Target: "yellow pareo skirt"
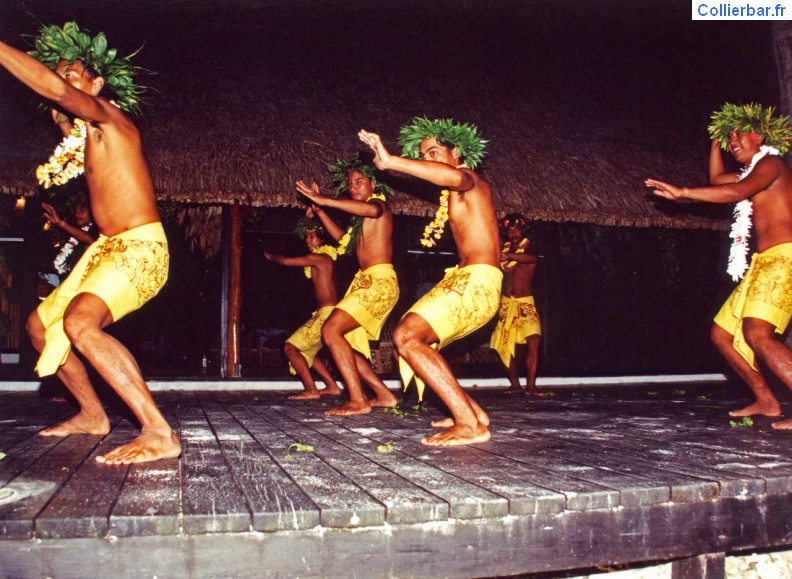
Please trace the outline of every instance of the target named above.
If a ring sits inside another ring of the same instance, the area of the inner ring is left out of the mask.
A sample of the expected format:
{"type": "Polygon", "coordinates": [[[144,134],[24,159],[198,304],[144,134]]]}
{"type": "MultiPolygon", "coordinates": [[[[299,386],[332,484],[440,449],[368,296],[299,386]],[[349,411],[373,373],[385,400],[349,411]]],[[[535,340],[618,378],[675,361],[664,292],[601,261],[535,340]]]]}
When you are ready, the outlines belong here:
{"type": "MultiPolygon", "coordinates": [[[[503,274],[500,269],[486,264],[473,264],[462,268],[456,267],[446,269],[444,278],[408,310],[407,314],[412,313],[419,315],[430,325],[439,339],[439,343],[432,346],[441,349],[456,340],[465,337],[488,322],[498,311],[503,274]]],[[[422,399],[425,384],[404,359],[399,357],[400,373],[406,390],[413,377],[415,377],[419,398],[422,399]]]]}
{"type": "Polygon", "coordinates": [[[36,369],[39,376],[53,375],[66,360],[72,344],[63,329],[63,316],[72,299],[80,293],[90,293],[102,299],[109,309],[114,321],[139,308],[158,293],[168,279],[169,257],[167,240],[161,222],[154,222],[132,229],[111,237],[101,235],[86,251],[65,281],[38,306],[37,312],[45,328],[45,346],[40,356],[36,369]]]}
{"type": "Polygon", "coordinates": [[[371,358],[369,340],[377,340],[388,316],[395,306],[399,297],[399,288],[396,274],[392,265],[383,263],[372,266],[357,273],[350,285],[343,299],[337,304],[336,308],[345,311],[359,323],[361,327],[344,335],[352,347],[369,359],[371,358]]]}
{"type": "Polygon", "coordinates": [[[508,367],[515,354],[515,345],[526,343],[528,337],[532,335],[541,335],[541,325],[539,316],[535,306],[535,301],[533,296],[516,297],[502,296],[498,316],[498,322],[490,339],[490,348],[496,350],[505,366],[508,367]]]}
{"type": "Polygon", "coordinates": [[[762,319],[774,325],[777,333],[783,333],[792,318],[792,243],[784,243],[753,255],[750,266],[743,279],[730,296],[714,319],[715,323],[734,336],[733,346],[755,371],[755,353],[746,342],[743,333],[743,321],[745,317],[762,319]]]}

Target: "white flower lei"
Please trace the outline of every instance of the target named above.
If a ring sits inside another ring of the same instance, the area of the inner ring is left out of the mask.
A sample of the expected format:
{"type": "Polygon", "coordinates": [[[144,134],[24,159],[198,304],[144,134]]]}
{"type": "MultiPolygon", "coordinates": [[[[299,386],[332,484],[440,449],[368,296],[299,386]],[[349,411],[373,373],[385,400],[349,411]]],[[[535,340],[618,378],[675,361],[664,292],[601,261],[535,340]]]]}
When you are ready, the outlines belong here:
{"type": "MultiPolygon", "coordinates": [[[[68,269],[66,265],[66,261],[69,255],[73,252],[74,248],[79,242],[74,237],[70,237],[68,241],[63,246],[54,260],[53,264],[56,271],[60,274],[67,273],[68,269]]],[[[92,224],[90,223],[81,227],[82,230],[86,232],[91,228],[92,224]]]]}
{"type": "Polygon", "coordinates": [[[54,185],[61,185],[73,178],[84,173],[84,163],[86,132],[85,122],[80,119],[75,119],[69,135],[65,136],[61,143],[57,146],[47,163],[38,167],[36,173],[39,184],[46,189],[54,185]]]}
{"type": "MultiPolygon", "coordinates": [[[[740,281],[748,267],[748,262],[747,258],[749,250],[748,241],[752,224],[752,203],[748,198],[736,204],[734,211],[735,220],[732,226],[730,236],[733,240],[728,260],[727,272],[734,281],[740,281]]],[[[768,155],[780,155],[779,151],[773,147],[762,145],[759,152],[753,156],[748,166],[742,171],[737,180],[741,181],[749,175],[759,160],[768,155]]]]}

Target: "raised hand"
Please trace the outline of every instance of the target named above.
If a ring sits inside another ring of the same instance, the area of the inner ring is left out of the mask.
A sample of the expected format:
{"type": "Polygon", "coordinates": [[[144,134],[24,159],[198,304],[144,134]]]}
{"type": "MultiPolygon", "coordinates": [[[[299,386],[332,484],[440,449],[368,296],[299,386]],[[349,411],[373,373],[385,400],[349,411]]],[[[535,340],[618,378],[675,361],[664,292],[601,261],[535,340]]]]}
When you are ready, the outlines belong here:
{"type": "Polygon", "coordinates": [[[58,226],[61,220],[58,215],[54,208],[50,205],[46,203],[42,203],[41,205],[44,211],[44,214],[48,221],[53,225],[58,226]]]}
{"type": "Polygon", "coordinates": [[[318,186],[315,182],[310,187],[302,181],[296,181],[296,191],[310,200],[314,205],[321,206],[326,197],[320,193],[318,186]]]}
{"type": "Polygon", "coordinates": [[[365,144],[370,147],[375,154],[374,161],[375,166],[381,170],[387,169],[390,167],[391,155],[383,145],[378,134],[372,133],[361,129],[358,134],[359,139],[365,144]]]}
{"type": "Polygon", "coordinates": [[[664,182],[653,179],[648,179],[644,182],[646,186],[654,189],[654,193],[659,196],[672,200],[677,200],[683,197],[684,189],[676,187],[664,182]]]}

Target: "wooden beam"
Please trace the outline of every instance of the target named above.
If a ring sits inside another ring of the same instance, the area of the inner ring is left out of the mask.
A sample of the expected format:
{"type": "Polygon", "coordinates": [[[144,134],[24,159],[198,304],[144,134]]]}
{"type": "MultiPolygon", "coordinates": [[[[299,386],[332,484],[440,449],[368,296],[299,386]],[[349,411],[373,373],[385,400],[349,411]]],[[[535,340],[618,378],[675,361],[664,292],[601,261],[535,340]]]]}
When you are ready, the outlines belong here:
{"type": "Polygon", "coordinates": [[[241,377],[240,350],[240,325],[242,298],[241,291],[241,263],[242,241],[241,237],[243,218],[241,207],[236,203],[230,207],[229,272],[228,286],[229,290],[228,299],[228,359],[227,372],[229,377],[241,377]]]}

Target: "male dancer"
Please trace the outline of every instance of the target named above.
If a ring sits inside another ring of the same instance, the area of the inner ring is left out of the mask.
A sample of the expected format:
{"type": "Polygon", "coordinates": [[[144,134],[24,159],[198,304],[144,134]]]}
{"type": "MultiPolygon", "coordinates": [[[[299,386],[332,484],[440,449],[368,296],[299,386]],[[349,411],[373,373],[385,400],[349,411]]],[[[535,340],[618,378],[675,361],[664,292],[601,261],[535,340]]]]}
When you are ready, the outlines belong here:
{"type": "Polygon", "coordinates": [[[286,266],[303,267],[305,274],[313,283],[317,307],[311,318],[287,339],[284,350],[289,362],[290,373],[298,375],[304,386],[305,391],[288,397],[293,400],[315,400],[324,395],[337,396],[341,394],[341,390],[321,358],[315,357],[322,347],[321,328],[337,303],[335,268],[336,251],[333,247],[322,244],[322,227],[309,218],[303,218],[295,231],[305,242],[310,253],[300,257],[289,257],[263,252],[267,260],[286,266]],[[310,370],[315,371],[322,379],[326,386],[323,390],[318,390],[310,370]]]}
{"type": "MultiPolygon", "coordinates": [[[[746,407],[730,412],[731,416],[767,415],[781,416],[781,408],[755,361],[756,356],[791,389],[792,387],[792,353],[773,333],[783,333],[792,317],[792,173],[781,157],[788,149],[792,133],[788,117],[775,117],[773,107],[766,109],[757,104],[738,106],[727,104],[713,115],[709,131],[712,138],[709,166],[711,187],[679,188],[654,179],[645,182],[656,194],[671,200],[688,199],[718,203],[738,202],[731,236],[734,240],[727,270],[736,280],[743,278],[715,318],[710,337],[728,363],[753,391],[756,401],[746,407]],[[736,160],[746,166],[741,174],[726,173],[720,148],[728,148],[736,160]],[[752,215],[758,247],[749,267],[746,260],[752,215]]],[[[776,429],[792,429],[792,418],[772,424],[776,429]]]]}
{"type": "Polygon", "coordinates": [[[56,123],[70,125],[71,137],[36,174],[44,186],[64,182],[84,169],[93,216],[101,234],[76,265],[69,276],[30,316],[26,325],[35,348],[42,353],[36,369],[41,377],[56,373],[81,406],[78,414],[65,422],[40,432],[44,436],[65,436],[73,434],[107,435],[110,424],[80,359],[70,350],[73,344],[133,411],[141,426],[140,436],[96,459],[107,464],[126,464],[175,457],[181,453],[180,443],[158,409],[131,353],[103,329],[151,299],[166,282],[169,262],[167,243],[155,200],[151,176],[141,149],[140,134],[124,110],[135,110],[140,89],[132,80],[135,69],[127,58],[116,57],[109,62],[103,33],[84,47],[83,35],[72,21],[61,29],[56,26],[44,27],[32,57],[0,42],[0,66],[53,104],[56,123]],[[108,84],[115,93],[115,104],[98,96],[108,84]],[[124,76],[124,86],[115,83],[124,76]]]}
{"type": "Polygon", "coordinates": [[[517,345],[526,345],[525,365],[527,373],[525,395],[541,396],[541,392],[536,388],[539,347],[541,336],[541,326],[533,295],[533,285],[538,259],[531,247],[527,232],[528,226],[524,217],[518,213],[513,213],[506,216],[501,222],[501,234],[504,241],[501,250],[501,268],[504,273],[503,286],[497,325],[491,337],[490,347],[498,352],[501,361],[506,369],[511,386],[503,392],[509,394],[522,392],[519,382],[515,353],[517,345]]]}
{"type": "Polygon", "coordinates": [[[315,183],[310,186],[299,180],[296,189],[312,203],[311,210],[321,221],[328,233],[339,242],[338,253],[345,254],[355,250],[360,270],[354,278],[345,296],[337,305],[323,325],[321,337],[329,349],[349,393],[349,401],[327,412],[328,415],[349,415],[369,413],[373,407],[395,407],[398,401],[373,370],[366,358],[370,359],[369,339],[378,339],[385,321],[398,300],[399,290],[396,274],[392,265],[392,214],[386,202],[391,188],[375,179],[373,168],[356,159],[352,161],[340,160],[331,167],[340,196],[348,193],[348,197],[333,198],[322,195],[315,183]],[[326,208],[338,209],[353,214],[347,231],[340,228],[324,210],[326,208]],[[362,382],[369,384],[376,396],[369,401],[363,394],[362,382]],[[367,335],[368,339],[359,339],[361,327],[367,335]]]}
{"type": "Polygon", "coordinates": [[[473,171],[483,157],[485,141],[480,138],[475,127],[448,119],[431,121],[425,118],[414,118],[412,124],[401,129],[400,144],[405,157],[390,155],[377,134],[361,130],[358,137],[375,152],[375,164],[380,169],[389,169],[417,177],[443,188],[436,217],[425,230],[422,244],[431,247],[442,233],[445,222],[449,222],[459,255],[458,266],[448,269],[444,278],[406,313],[394,331],[394,342],[400,356],[400,369],[406,386],[415,374],[420,396],[423,390],[423,382],[429,385],[449,408],[453,418],[433,423],[435,427],[446,428],[443,432],[424,438],[422,443],[433,446],[464,445],[489,441],[489,417],[462,389],[447,363],[435,348],[441,348],[486,324],[497,313],[503,275],[499,268],[500,249],[497,220],[488,184],[473,171]]]}

